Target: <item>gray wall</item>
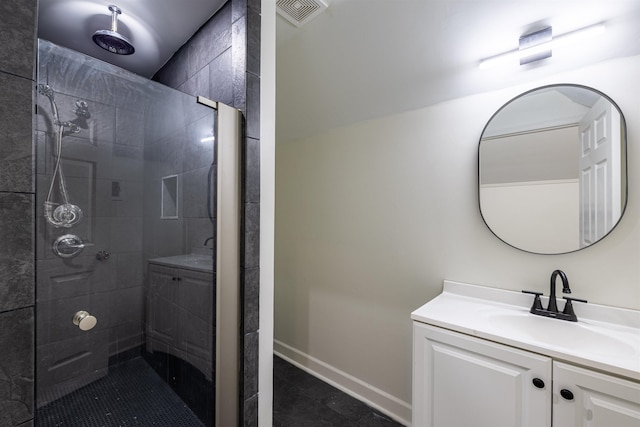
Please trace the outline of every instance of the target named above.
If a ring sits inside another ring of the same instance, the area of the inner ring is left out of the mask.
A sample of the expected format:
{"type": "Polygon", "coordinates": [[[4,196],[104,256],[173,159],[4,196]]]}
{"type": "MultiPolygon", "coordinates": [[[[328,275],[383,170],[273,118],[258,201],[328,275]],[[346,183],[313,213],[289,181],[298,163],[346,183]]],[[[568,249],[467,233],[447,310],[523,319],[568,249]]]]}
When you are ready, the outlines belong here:
{"type": "Polygon", "coordinates": [[[36,0],[5,0],[0,3],[0,14],[6,18],[0,22],[0,132],[1,143],[0,148],[0,239],[3,243],[0,249],[0,350],[0,426],[32,425],[33,414],[34,342],[34,200],[32,124],[36,14],[36,0]]]}
{"type": "Polygon", "coordinates": [[[188,41],[156,75],[154,79],[177,89],[195,96],[200,95],[242,110],[245,120],[245,135],[243,147],[243,220],[242,273],[243,299],[242,324],[243,344],[241,390],[244,406],[241,410],[242,425],[257,426],[258,392],[258,337],[259,315],[259,284],[260,146],[259,92],[260,88],[260,0],[231,0],[188,41]]]}

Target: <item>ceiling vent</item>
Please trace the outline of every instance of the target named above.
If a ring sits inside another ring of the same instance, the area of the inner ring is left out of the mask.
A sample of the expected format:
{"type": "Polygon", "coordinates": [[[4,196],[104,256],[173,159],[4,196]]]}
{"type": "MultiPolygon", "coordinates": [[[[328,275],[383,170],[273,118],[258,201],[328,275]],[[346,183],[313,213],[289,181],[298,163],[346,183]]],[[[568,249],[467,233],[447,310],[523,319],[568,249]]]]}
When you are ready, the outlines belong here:
{"type": "Polygon", "coordinates": [[[297,27],[300,27],[305,24],[325,10],[328,6],[321,0],[276,0],[277,12],[288,21],[297,27]]]}

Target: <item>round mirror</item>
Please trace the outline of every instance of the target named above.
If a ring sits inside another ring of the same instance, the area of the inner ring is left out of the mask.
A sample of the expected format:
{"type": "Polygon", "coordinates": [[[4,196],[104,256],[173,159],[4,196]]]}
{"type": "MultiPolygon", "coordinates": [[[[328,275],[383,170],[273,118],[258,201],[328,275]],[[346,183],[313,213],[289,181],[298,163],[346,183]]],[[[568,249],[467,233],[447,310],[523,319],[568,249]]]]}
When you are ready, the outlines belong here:
{"type": "Polygon", "coordinates": [[[484,128],[479,145],[479,196],[480,210],[485,223],[496,236],[508,244],[524,251],[542,254],[557,254],[575,251],[592,245],[607,235],[619,221],[626,207],[627,193],[626,170],[626,128],[624,118],[620,110],[612,100],[600,92],[584,86],[563,84],[546,86],[529,91],[511,100],[495,113],[484,128]]]}

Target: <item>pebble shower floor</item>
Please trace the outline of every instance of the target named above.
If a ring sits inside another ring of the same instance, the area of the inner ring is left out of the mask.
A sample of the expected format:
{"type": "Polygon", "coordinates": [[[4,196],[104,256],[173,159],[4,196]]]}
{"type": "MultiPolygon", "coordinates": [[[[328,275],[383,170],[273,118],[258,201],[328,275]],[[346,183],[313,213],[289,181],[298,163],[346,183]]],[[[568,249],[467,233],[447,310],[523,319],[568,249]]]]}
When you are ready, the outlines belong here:
{"type": "Polygon", "coordinates": [[[108,375],[37,410],[36,427],[127,427],[131,426],[186,427],[203,427],[203,423],[141,357],[110,367],[108,375]]]}

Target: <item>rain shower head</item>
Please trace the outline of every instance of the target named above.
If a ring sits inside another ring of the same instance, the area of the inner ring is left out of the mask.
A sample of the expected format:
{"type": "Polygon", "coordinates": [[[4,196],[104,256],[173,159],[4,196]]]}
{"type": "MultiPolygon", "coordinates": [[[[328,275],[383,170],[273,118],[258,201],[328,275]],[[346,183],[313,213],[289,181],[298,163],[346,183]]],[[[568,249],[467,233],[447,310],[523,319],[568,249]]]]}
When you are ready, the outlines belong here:
{"type": "Polygon", "coordinates": [[[130,55],[134,53],[135,49],[134,47],[125,36],[117,32],[117,16],[123,12],[115,5],[111,5],[108,7],[112,14],[112,21],[111,30],[99,30],[94,33],[92,37],[93,41],[100,47],[112,53],[122,55],[130,55]]]}

